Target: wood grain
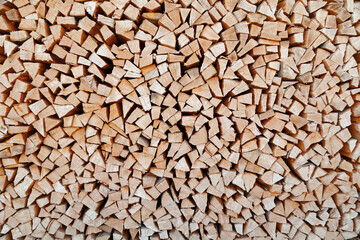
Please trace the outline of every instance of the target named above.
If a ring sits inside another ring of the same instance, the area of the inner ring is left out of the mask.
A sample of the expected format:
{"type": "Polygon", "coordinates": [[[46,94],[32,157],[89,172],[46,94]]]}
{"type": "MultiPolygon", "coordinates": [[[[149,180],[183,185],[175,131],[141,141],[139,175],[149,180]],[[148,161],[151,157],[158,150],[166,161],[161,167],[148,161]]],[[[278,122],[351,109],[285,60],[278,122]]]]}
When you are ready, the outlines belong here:
{"type": "Polygon", "coordinates": [[[360,2],[352,0],[220,0],[111,0],[107,1],[65,0],[9,0],[0,3],[0,239],[142,239],[297,239],[358,239],[360,232],[360,167],[359,163],[360,153],[360,2]]]}

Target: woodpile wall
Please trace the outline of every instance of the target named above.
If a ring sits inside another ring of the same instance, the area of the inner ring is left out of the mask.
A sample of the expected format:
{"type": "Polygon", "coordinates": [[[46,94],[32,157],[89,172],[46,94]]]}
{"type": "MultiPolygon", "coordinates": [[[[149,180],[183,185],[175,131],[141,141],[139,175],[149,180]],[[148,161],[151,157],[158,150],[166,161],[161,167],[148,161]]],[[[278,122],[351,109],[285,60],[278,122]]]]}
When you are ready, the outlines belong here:
{"type": "Polygon", "coordinates": [[[0,239],[177,239],[295,239],[300,240],[337,239],[357,239],[360,231],[360,163],[360,90],[359,86],[360,40],[360,2],[351,0],[340,1],[296,0],[119,0],[101,1],[71,0],[13,0],[0,4],[0,239]]]}

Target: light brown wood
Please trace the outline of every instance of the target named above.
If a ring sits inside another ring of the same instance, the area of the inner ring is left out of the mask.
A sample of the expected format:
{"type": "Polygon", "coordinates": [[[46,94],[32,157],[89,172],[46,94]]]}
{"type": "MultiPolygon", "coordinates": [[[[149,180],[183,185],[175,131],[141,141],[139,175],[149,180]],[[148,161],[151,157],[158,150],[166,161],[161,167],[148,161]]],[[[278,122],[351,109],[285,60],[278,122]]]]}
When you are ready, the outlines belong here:
{"type": "Polygon", "coordinates": [[[359,209],[360,105],[359,75],[360,49],[360,2],[351,0],[336,1],[292,0],[222,0],[112,0],[108,1],[14,0],[0,3],[0,239],[338,239],[357,239],[360,233],[359,209]]]}

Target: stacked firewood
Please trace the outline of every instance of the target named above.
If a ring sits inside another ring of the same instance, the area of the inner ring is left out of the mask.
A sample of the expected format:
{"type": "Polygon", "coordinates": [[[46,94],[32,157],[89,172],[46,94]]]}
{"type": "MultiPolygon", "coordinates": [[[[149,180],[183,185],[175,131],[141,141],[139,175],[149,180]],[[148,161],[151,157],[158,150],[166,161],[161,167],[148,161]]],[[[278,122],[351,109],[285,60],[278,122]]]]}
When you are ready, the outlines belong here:
{"type": "Polygon", "coordinates": [[[312,0],[113,0],[106,1],[68,0],[13,0],[0,4],[0,239],[283,239],[356,239],[360,231],[360,87],[360,3],[349,0],[326,1],[312,0]]]}

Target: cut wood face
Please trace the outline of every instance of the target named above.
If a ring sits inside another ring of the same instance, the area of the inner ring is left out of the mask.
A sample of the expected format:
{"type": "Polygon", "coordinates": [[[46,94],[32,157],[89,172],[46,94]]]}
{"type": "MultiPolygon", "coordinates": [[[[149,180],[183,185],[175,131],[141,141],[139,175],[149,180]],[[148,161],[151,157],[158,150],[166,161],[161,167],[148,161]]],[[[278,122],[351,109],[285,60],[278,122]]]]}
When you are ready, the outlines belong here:
{"type": "Polygon", "coordinates": [[[360,232],[360,169],[359,165],[360,151],[360,1],[348,0],[321,1],[311,0],[115,0],[106,1],[12,0],[0,3],[0,239],[306,239],[358,239],[360,232]]]}

